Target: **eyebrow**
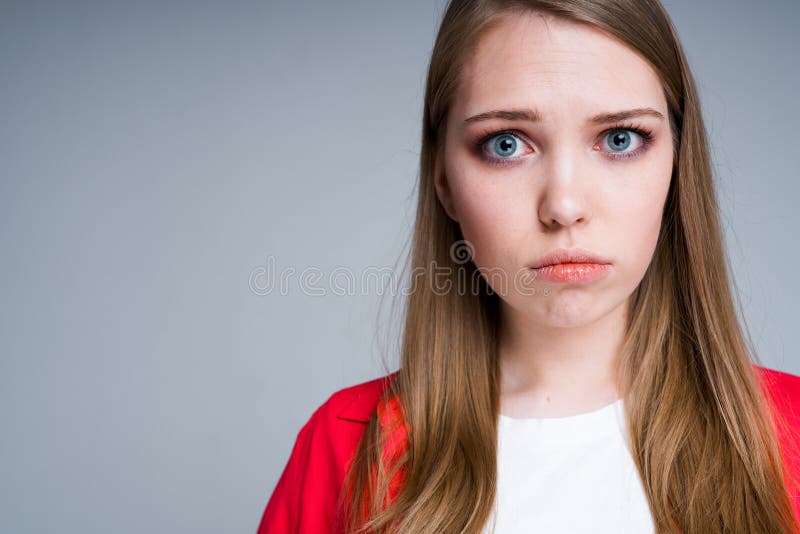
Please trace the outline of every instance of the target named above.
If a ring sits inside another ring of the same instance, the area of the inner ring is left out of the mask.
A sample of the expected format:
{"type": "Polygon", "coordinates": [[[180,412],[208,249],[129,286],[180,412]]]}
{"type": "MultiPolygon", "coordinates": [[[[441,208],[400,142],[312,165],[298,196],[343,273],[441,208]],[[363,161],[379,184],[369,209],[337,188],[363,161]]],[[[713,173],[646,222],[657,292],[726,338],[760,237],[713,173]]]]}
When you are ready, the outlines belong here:
{"type": "MultiPolygon", "coordinates": [[[[512,121],[519,120],[531,122],[542,122],[542,116],[538,111],[529,109],[520,109],[516,110],[497,110],[481,113],[465,119],[465,124],[493,119],[500,119],[512,121]]],[[[652,108],[646,107],[620,111],[602,113],[589,118],[587,122],[591,124],[605,124],[642,116],[651,116],[663,120],[664,118],[663,114],[652,108]]]]}

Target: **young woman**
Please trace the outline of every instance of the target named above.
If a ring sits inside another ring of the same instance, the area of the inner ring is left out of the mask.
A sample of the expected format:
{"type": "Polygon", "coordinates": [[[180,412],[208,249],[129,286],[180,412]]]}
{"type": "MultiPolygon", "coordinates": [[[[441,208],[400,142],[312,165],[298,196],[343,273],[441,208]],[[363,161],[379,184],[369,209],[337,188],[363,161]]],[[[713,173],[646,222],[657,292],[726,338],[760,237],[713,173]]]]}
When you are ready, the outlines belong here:
{"type": "Polygon", "coordinates": [[[800,422],[800,378],[760,366],[737,318],[698,96],[687,62],[669,18],[657,0],[452,0],[441,24],[428,72],[422,140],[418,210],[412,246],[412,287],[407,304],[400,369],[391,375],[335,393],[301,429],[291,457],[263,515],[259,532],[546,533],[798,533],[797,445],[800,422]]]}

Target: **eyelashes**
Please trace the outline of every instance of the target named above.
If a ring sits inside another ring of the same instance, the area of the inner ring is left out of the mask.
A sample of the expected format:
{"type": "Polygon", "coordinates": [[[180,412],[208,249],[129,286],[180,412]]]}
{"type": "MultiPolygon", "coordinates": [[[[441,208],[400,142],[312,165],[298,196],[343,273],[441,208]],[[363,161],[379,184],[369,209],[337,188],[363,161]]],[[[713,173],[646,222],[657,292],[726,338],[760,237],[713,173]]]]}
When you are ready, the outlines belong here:
{"type": "MultiPolygon", "coordinates": [[[[638,157],[647,151],[653,140],[652,131],[642,126],[634,124],[618,124],[602,132],[597,144],[602,145],[600,149],[610,160],[625,160],[638,157]],[[612,146],[619,146],[619,143],[625,144],[624,148],[635,144],[635,149],[627,151],[617,151],[610,148],[612,146]]],[[[525,134],[514,129],[490,129],[479,134],[478,139],[474,144],[474,150],[483,161],[495,166],[502,167],[516,164],[526,154],[508,157],[496,156],[493,149],[498,148],[502,150],[514,149],[514,153],[519,149],[531,148],[527,142],[525,134]]]]}

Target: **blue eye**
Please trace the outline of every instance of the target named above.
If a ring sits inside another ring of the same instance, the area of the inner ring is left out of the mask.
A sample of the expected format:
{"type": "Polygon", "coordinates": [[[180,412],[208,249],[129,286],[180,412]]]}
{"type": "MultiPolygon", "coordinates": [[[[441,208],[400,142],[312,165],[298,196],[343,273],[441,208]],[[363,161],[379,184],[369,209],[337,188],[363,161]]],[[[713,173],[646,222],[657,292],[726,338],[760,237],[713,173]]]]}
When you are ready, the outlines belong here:
{"type": "Polygon", "coordinates": [[[633,157],[637,155],[646,148],[652,137],[650,133],[642,129],[636,128],[616,128],[608,132],[604,137],[604,144],[608,149],[609,156],[616,159],[633,157]],[[635,145],[632,150],[627,150],[633,145],[635,145]],[[638,139],[638,143],[633,142],[638,139]]]}
{"type": "Polygon", "coordinates": [[[624,151],[631,143],[631,137],[630,132],[622,130],[618,130],[609,134],[609,146],[614,150],[624,151]]]}
{"type": "Polygon", "coordinates": [[[504,158],[513,157],[517,149],[519,143],[514,135],[508,133],[504,133],[495,137],[492,146],[494,153],[504,158]]]}
{"type": "Polygon", "coordinates": [[[501,132],[495,132],[484,135],[476,144],[476,149],[480,157],[485,161],[497,166],[502,166],[511,165],[527,154],[532,152],[525,141],[519,135],[509,131],[503,131],[501,132]]]}

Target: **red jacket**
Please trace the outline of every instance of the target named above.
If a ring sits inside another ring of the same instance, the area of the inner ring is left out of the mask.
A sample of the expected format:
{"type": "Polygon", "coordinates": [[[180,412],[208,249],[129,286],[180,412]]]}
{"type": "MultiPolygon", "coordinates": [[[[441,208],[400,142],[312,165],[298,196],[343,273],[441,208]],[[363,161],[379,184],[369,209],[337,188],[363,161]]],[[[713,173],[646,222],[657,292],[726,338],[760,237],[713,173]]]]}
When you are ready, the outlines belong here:
{"type": "MultiPolygon", "coordinates": [[[[319,407],[299,433],[290,457],[263,514],[257,534],[327,534],[344,532],[337,511],[337,503],[347,468],[372,413],[377,410],[382,421],[390,419],[384,405],[378,406],[379,399],[391,376],[384,377],[340,390],[319,407]]],[[[791,473],[800,479],[800,457],[795,452],[800,446],[800,377],[756,365],[762,385],[774,401],[775,410],[785,417],[786,424],[779,426],[779,437],[786,466],[791,473]]],[[[796,515],[800,518],[800,493],[793,491],[791,496],[796,515]]]]}

